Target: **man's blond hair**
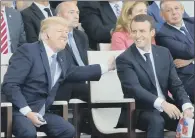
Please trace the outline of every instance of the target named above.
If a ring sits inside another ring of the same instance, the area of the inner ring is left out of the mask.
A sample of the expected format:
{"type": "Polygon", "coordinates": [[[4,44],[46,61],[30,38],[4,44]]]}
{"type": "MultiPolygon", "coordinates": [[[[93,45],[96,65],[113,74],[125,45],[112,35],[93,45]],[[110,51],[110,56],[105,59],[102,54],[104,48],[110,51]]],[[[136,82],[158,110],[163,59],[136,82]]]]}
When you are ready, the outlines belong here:
{"type": "Polygon", "coordinates": [[[68,27],[68,23],[67,22],[64,18],[56,16],[52,16],[54,17],[49,17],[41,21],[41,24],[39,36],[39,40],[42,40],[42,34],[49,28],[58,24],[59,25],[61,25],[65,27],[68,27]]]}

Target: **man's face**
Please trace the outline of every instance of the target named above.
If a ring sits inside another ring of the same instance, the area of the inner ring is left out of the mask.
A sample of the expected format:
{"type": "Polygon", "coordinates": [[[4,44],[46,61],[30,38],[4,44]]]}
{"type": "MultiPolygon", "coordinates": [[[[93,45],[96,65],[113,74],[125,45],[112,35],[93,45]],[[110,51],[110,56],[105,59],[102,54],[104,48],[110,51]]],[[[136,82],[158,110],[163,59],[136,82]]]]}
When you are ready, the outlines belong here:
{"type": "Polygon", "coordinates": [[[60,15],[62,15],[60,16],[64,18],[68,21],[69,27],[73,28],[72,27],[74,28],[78,26],[79,22],[79,11],[77,6],[75,5],[77,4],[72,3],[70,4],[67,5],[69,6],[64,7],[63,10],[60,15]]]}
{"type": "Polygon", "coordinates": [[[63,50],[65,47],[67,43],[68,38],[68,34],[69,30],[68,31],[68,26],[64,26],[59,24],[57,24],[54,26],[49,27],[47,31],[46,32],[47,37],[48,45],[57,52],[63,50]]]}
{"type": "Polygon", "coordinates": [[[166,1],[166,2],[162,4],[162,8],[161,13],[165,21],[170,24],[175,25],[179,25],[181,24],[184,11],[184,9],[180,2],[176,1],[166,1]]]}
{"type": "Polygon", "coordinates": [[[154,37],[155,32],[154,28],[153,30],[151,30],[151,26],[149,22],[148,21],[142,22],[137,22],[133,21],[131,25],[131,36],[134,41],[134,42],[138,48],[139,48],[144,50],[146,47],[151,46],[151,41],[152,37],[154,37]]]}

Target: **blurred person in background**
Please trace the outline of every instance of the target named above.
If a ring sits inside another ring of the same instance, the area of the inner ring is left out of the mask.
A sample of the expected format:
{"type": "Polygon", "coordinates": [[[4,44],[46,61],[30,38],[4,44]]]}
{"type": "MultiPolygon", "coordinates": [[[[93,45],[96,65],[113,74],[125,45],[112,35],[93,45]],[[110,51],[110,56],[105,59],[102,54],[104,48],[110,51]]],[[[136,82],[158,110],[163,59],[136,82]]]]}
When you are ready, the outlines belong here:
{"type": "Polygon", "coordinates": [[[13,2],[3,1],[1,3],[1,27],[0,25],[1,31],[1,52],[2,54],[13,53],[15,52],[17,48],[26,42],[26,35],[24,30],[24,26],[22,18],[20,12],[12,8],[12,3],[13,2]]]}

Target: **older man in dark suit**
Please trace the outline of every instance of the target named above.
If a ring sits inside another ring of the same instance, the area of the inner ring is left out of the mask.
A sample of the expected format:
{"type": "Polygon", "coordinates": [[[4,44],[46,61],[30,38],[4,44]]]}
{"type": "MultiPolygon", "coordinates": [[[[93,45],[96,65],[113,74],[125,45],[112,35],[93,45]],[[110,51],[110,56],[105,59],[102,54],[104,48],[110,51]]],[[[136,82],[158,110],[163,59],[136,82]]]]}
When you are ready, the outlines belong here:
{"type": "Polygon", "coordinates": [[[55,14],[55,13],[54,9],[51,8],[48,0],[35,0],[29,7],[21,11],[22,16],[24,23],[24,28],[26,33],[27,41],[27,42],[31,43],[37,41],[38,41],[38,37],[40,29],[40,24],[42,20],[48,17],[54,16],[55,14]]]}
{"type": "Polygon", "coordinates": [[[160,5],[161,5],[161,13],[166,22],[161,28],[157,34],[155,39],[157,44],[165,47],[169,49],[174,59],[174,62],[176,66],[177,70],[177,72],[184,85],[186,91],[190,97],[191,101],[194,102],[194,96],[195,90],[194,86],[195,82],[194,61],[194,56],[195,58],[194,49],[194,17],[187,18],[183,18],[184,10],[184,9],[182,5],[179,1],[162,1],[160,5]]]}
{"type": "Polygon", "coordinates": [[[3,83],[2,90],[6,95],[8,99],[13,105],[13,133],[16,137],[21,138],[36,138],[36,130],[39,129],[44,132],[50,137],[63,138],[74,138],[74,127],[61,117],[57,115],[47,112],[53,102],[55,98],[56,92],[60,84],[64,81],[75,81],[98,80],[101,76],[101,74],[107,71],[114,69],[113,63],[111,62],[107,65],[94,65],[82,67],[76,67],[70,63],[67,56],[64,52],[59,52],[65,48],[67,42],[68,26],[66,22],[67,21],[60,17],[51,17],[42,21],[40,33],[39,37],[40,41],[34,43],[26,44],[19,48],[16,52],[11,58],[7,73],[5,74],[3,83]]]}
{"type": "MultiPolygon", "coordinates": [[[[183,86],[181,81],[178,77],[175,68],[172,57],[168,49],[159,46],[151,45],[151,39],[155,34],[155,26],[153,18],[150,16],[141,14],[134,17],[130,26],[131,30],[131,36],[135,43],[117,58],[116,62],[118,75],[121,82],[122,87],[124,94],[124,96],[129,98],[131,97],[135,98],[136,102],[136,113],[137,121],[136,123],[138,128],[147,132],[147,138],[164,138],[164,128],[175,131],[179,119],[182,111],[183,111],[184,117],[188,117],[192,118],[194,109],[183,86]],[[172,94],[174,99],[175,104],[171,103],[171,100],[168,95],[168,89],[172,94]]],[[[125,110],[124,109],[118,124],[126,124],[124,114],[125,110]]]]}
{"type": "Polygon", "coordinates": [[[5,7],[2,1],[1,8],[1,53],[5,54],[10,53],[14,53],[18,47],[25,43],[26,41],[26,35],[24,29],[24,25],[20,12],[12,8],[5,7]]]}
{"type": "MultiPolygon", "coordinates": [[[[68,21],[69,26],[68,43],[68,44],[65,49],[67,50],[70,56],[70,59],[73,64],[77,66],[84,66],[88,64],[87,50],[89,49],[89,44],[87,35],[83,32],[75,28],[79,26],[79,12],[76,1],[67,1],[61,3],[57,6],[56,11],[57,16],[58,16],[62,17],[68,21]]],[[[67,86],[62,86],[57,94],[57,99],[61,99],[64,98],[68,100],[69,100],[71,96],[73,98],[78,98],[84,100],[84,101],[88,101],[89,90],[89,86],[84,82],[79,82],[81,83],[73,83],[74,87],[71,88],[73,89],[69,89],[70,92],[65,94],[63,91],[64,88],[65,90],[67,86]]]]}

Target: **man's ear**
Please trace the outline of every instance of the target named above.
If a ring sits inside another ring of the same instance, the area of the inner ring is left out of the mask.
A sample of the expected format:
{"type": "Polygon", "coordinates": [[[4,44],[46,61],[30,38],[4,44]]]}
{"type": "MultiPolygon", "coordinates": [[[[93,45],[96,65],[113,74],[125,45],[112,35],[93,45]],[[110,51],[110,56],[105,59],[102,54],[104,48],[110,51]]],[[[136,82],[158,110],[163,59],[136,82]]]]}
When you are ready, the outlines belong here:
{"type": "Polygon", "coordinates": [[[156,33],[155,29],[152,29],[151,32],[151,36],[154,37],[156,33]]]}

